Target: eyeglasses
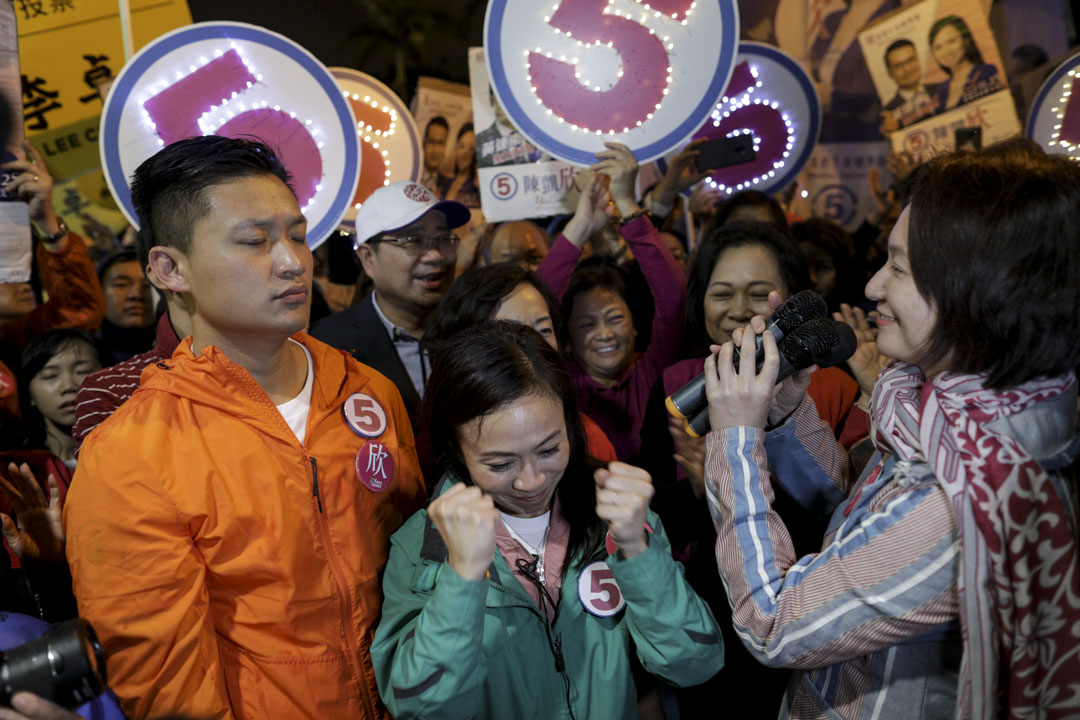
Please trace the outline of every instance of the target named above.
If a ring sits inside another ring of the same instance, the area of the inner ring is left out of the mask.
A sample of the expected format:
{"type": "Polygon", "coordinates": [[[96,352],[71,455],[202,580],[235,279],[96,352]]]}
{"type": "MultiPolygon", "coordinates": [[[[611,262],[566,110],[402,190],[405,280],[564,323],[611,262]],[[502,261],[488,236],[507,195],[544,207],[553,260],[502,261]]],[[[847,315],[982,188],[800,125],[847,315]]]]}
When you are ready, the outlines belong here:
{"type": "Polygon", "coordinates": [[[460,237],[451,233],[437,236],[409,235],[398,238],[388,236],[381,238],[378,242],[394,246],[411,255],[417,255],[425,253],[433,249],[437,249],[444,254],[456,248],[460,241],[460,237]]]}

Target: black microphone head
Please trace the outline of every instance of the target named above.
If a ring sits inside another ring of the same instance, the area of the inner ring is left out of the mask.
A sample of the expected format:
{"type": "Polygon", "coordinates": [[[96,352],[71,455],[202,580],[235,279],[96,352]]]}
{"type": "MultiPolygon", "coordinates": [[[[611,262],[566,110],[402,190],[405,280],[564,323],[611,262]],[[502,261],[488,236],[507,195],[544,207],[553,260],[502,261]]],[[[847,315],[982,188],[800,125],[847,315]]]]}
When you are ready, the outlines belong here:
{"type": "Polygon", "coordinates": [[[816,318],[805,323],[783,338],[779,344],[779,351],[793,368],[802,369],[816,364],[822,367],[828,367],[842,363],[854,353],[857,344],[853,331],[846,324],[826,318],[816,318]]]}
{"type": "Polygon", "coordinates": [[[804,290],[792,296],[779,307],[769,319],[769,323],[775,326],[784,334],[790,333],[808,321],[818,318],[826,318],[828,314],[828,308],[822,297],[812,290],[804,290]]]}

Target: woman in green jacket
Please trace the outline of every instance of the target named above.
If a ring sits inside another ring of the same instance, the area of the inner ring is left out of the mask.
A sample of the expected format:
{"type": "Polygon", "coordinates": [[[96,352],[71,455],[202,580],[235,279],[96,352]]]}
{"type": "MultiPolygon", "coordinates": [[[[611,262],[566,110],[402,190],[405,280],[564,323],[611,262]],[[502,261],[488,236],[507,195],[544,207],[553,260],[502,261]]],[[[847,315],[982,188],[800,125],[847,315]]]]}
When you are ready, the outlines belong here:
{"type": "Polygon", "coordinates": [[[425,393],[424,427],[429,429],[434,455],[444,475],[428,509],[415,514],[394,536],[384,579],[382,616],[371,651],[382,699],[393,714],[399,718],[636,718],[638,705],[630,666],[635,655],[646,670],[676,686],[703,683],[723,666],[722,637],[709,610],[684,580],[657,517],[648,510],[653,487],[646,471],[619,462],[603,467],[586,455],[583,430],[568,376],[558,355],[533,328],[500,321],[459,333],[438,357],[425,393]]]}

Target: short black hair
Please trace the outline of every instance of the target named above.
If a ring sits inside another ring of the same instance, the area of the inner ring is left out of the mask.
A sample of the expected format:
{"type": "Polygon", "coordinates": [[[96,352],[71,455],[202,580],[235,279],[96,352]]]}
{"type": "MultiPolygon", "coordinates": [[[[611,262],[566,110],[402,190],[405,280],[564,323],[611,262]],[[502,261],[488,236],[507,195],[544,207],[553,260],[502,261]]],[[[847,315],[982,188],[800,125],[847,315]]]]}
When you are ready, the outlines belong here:
{"type": "Polygon", "coordinates": [[[468,484],[472,483],[460,449],[460,430],[470,421],[490,414],[523,397],[548,396],[562,403],[568,438],[570,459],[557,489],[562,511],[571,527],[566,558],[579,557],[579,563],[585,563],[602,540],[606,527],[595,515],[596,499],[593,471],[602,465],[588,455],[585,429],[577,408],[572,383],[559,354],[533,329],[518,323],[498,321],[469,328],[452,336],[445,350],[436,359],[425,391],[421,427],[429,429],[433,454],[440,472],[450,472],[468,484]]]}
{"type": "Polygon", "coordinates": [[[449,125],[446,119],[442,116],[433,116],[428,122],[425,128],[423,139],[425,141],[427,140],[428,134],[432,126],[436,126],[441,127],[449,131],[449,125]]]}
{"type": "Polygon", "coordinates": [[[889,55],[896,50],[907,47],[915,48],[914,43],[906,38],[901,38],[891,43],[885,50],[883,58],[887,69],[891,70],[891,65],[889,61],[889,55]]]}
{"type": "Polygon", "coordinates": [[[560,337],[562,323],[557,300],[546,284],[534,273],[513,262],[506,262],[484,267],[471,268],[454,280],[441,300],[424,334],[423,343],[434,356],[445,347],[447,343],[455,334],[471,327],[492,321],[502,301],[522,284],[529,284],[538,291],[546,303],[557,337],[560,337]]]}
{"type": "Polygon", "coordinates": [[[252,176],[271,175],[278,178],[295,194],[291,177],[276,153],[267,145],[255,139],[231,138],[211,135],[184,139],[167,146],[140,164],[133,175],[131,187],[132,199],[140,224],[136,245],[140,266],[146,267],[150,249],[156,245],[171,247],[188,253],[193,225],[210,211],[207,191],[213,186],[252,176]]]}
{"type": "Polygon", "coordinates": [[[825,299],[831,311],[838,311],[840,302],[855,304],[863,299],[863,291],[866,281],[865,270],[856,257],[852,237],[842,226],[822,218],[811,218],[807,220],[794,223],[790,226],[790,232],[794,240],[799,244],[806,243],[822,249],[831,257],[836,271],[836,283],[834,288],[825,299]]]}
{"type": "Polygon", "coordinates": [[[777,200],[766,194],[756,190],[744,190],[734,194],[720,204],[712,222],[712,227],[719,227],[726,223],[736,210],[743,208],[765,208],[769,214],[772,222],[782,228],[787,228],[788,222],[785,213],[777,200]]]}
{"type": "MultiPolygon", "coordinates": [[[[132,249],[123,249],[108,254],[99,260],[97,264],[97,274],[100,281],[104,282],[105,275],[108,269],[117,263],[121,262],[138,261],[138,255],[136,251],[132,249]]],[[[145,271],[145,266],[140,267],[145,271]]]]}
{"type": "Polygon", "coordinates": [[[1047,156],[1035,143],[1010,143],[976,152],[950,154],[933,159],[920,169],[912,190],[908,236],[908,255],[915,287],[937,312],[937,321],[923,350],[922,364],[929,368],[944,362],[947,370],[988,374],[987,387],[997,390],[1015,386],[1037,378],[1058,376],[1074,370],[1080,363],[1080,335],[1075,332],[1076,317],[1080,317],[1080,245],[1075,238],[1080,223],[1080,167],[1063,156],[1047,156]]]}
{"type": "Polygon", "coordinates": [[[772,223],[756,221],[734,221],[725,225],[711,228],[704,236],[695,252],[688,271],[687,300],[685,307],[685,340],[689,353],[696,355],[706,351],[711,340],[708,336],[704,314],[704,302],[710,278],[718,262],[726,250],[746,246],[759,246],[769,250],[776,260],[781,279],[789,296],[808,288],[810,283],[806,262],[795,241],[787,230],[772,223]]]}

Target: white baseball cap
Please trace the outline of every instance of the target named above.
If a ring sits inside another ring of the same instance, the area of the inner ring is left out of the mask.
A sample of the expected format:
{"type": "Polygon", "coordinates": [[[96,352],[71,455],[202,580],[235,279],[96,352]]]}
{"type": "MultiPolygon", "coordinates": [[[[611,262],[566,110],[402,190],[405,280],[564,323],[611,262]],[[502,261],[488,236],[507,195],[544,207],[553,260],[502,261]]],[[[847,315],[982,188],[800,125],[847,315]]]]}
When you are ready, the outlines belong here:
{"type": "Polygon", "coordinates": [[[437,210],[446,217],[448,228],[453,229],[467,224],[472,216],[467,207],[455,201],[439,201],[429,189],[414,181],[400,181],[379,188],[363,203],[355,218],[356,243],[363,243],[379,234],[408,226],[430,210],[437,210]]]}

